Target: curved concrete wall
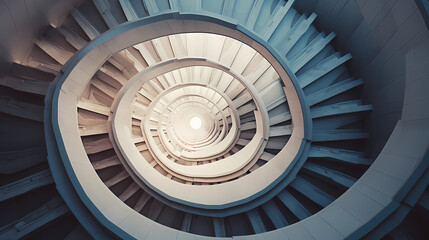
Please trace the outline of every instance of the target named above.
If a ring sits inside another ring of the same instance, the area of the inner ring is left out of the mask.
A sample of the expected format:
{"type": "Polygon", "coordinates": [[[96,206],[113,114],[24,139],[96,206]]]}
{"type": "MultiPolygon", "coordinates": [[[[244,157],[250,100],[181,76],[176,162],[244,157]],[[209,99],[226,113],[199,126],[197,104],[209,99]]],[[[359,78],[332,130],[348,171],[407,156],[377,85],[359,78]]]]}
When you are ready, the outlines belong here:
{"type": "Polygon", "coordinates": [[[379,154],[396,125],[397,121],[401,118],[404,99],[404,90],[407,77],[407,69],[417,66],[418,62],[406,64],[407,53],[422,44],[429,41],[429,33],[423,17],[417,6],[416,2],[412,0],[302,0],[296,2],[295,7],[302,12],[316,12],[318,16],[316,23],[320,29],[327,32],[334,31],[337,35],[334,45],[340,50],[351,53],[353,57],[349,63],[350,69],[354,75],[362,77],[365,82],[364,87],[364,100],[373,104],[374,108],[367,120],[371,137],[368,141],[368,151],[373,159],[379,154]]]}
{"type": "MultiPolygon", "coordinates": [[[[0,1],[0,18],[2,35],[1,33],[0,38],[0,62],[5,60],[24,61],[33,47],[34,40],[46,30],[46,26],[50,24],[59,25],[64,19],[65,13],[75,6],[77,6],[84,1],[82,0],[78,0],[58,1],[54,0],[30,1],[9,1],[0,1]],[[9,34],[2,34],[6,32],[9,34]]],[[[2,63],[0,70],[3,65],[2,63]]]]}

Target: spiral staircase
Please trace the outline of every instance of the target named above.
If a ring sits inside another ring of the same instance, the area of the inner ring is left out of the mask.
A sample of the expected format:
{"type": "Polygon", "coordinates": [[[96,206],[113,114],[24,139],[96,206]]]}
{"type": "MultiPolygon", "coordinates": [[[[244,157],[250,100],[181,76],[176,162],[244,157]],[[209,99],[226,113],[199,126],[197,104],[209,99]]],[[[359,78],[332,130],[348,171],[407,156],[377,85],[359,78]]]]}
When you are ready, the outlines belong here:
{"type": "Polygon", "coordinates": [[[399,122],[380,155],[372,160],[364,143],[370,138],[365,120],[374,106],[362,100],[362,80],[350,73],[348,63],[353,56],[335,49],[334,34],[315,26],[316,14],[297,11],[294,0],[88,0],[75,5],[59,25],[51,25],[35,42],[25,61],[15,62],[0,79],[2,127],[20,125],[12,130],[16,136],[4,141],[0,162],[1,179],[0,196],[1,217],[0,239],[35,238],[100,239],[350,239],[391,237],[392,230],[401,228],[414,214],[407,214],[415,208],[427,210],[429,124],[427,119],[399,122]]]}

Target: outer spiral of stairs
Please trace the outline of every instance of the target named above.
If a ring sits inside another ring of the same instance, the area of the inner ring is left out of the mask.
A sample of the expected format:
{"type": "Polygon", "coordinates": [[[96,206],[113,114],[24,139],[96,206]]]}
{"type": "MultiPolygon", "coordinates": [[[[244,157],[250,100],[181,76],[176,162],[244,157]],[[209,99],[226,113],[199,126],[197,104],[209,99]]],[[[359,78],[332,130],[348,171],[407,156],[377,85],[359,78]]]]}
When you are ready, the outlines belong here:
{"type": "MultiPolygon", "coordinates": [[[[372,133],[390,128],[376,122],[380,112],[389,110],[390,105],[382,105],[387,90],[365,80],[344,43],[335,40],[336,34],[325,27],[326,15],[319,21],[314,11],[330,7],[335,11],[347,12],[349,5],[358,4],[364,9],[368,2],[350,0],[313,8],[310,0],[85,0],[67,9],[61,20],[48,26],[34,41],[24,60],[9,61],[0,78],[0,113],[2,130],[0,160],[0,239],[362,239],[426,238],[428,231],[424,226],[428,221],[429,112],[427,106],[429,53],[427,27],[418,36],[426,40],[407,54],[403,64],[407,66],[401,106],[402,114],[391,128],[378,152],[373,147],[372,133]],[[379,97],[367,98],[368,88],[378,88],[379,97]]],[[[395,22],[409,7],[425,7],[410,1],[402,0],[391,6],[395,22]]],[[[389,44],[395,44],[395,35],[380,55],[390,60],[389,44]]],[[[339,14],[335,19],[347,21],[354,18],[339,14]]],[[[389,31],[388,26],[381,25],[379,31],[389,31]]],[[[3,9],[13,9],[5,3],[3,9]]],[[[377,69],[385,69],[380,62],[377,69]]]]}

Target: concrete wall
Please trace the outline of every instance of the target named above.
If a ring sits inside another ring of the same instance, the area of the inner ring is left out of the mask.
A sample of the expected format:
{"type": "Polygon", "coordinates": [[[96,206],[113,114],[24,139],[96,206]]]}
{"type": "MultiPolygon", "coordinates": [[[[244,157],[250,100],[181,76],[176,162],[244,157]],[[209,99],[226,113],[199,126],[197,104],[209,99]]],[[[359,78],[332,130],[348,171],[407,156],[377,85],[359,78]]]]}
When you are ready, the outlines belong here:
{"type": "MultiPolygon", "coordinates": [[[[338,50],[352,53],[353,59],[349,63],[349,67],[354,76],[361,77],[365,82],[363,90],[365,103],[373,103],[374,109],[367,119],[366,124],[371,135],[367,145],[371,157],[375,158],[381,150],[399,119],[401,120],[407,67],[412,67],[412,65],[406,65],[406,54],[412,49],[429,40],[429,33],[423,17],[414,0],[298,0],[295,6],[302,12],[308,12],[315,11],[318,15],[316,23],[319,29],[326,32],[335,31],[337,36],[334,44],[338,50]]],[[[416,62],[412,64],[420,64],[416,62]]]]}
{"type": "Polygon", "coordinates": [[[32,1],[16,0],[0,0],[0,28],[3,32],[0,35],[0,71],[4,66],[4,61],[23,61],[31,51],[35,38],[44,32],[49,24],[52,24],[56,25],[62,22],[67,15],[63,13],[67,13],[72,7],[77,6],[84,1],[82,0],[69,0],[65,1],[51,0],[37,0],[32,1]]]}

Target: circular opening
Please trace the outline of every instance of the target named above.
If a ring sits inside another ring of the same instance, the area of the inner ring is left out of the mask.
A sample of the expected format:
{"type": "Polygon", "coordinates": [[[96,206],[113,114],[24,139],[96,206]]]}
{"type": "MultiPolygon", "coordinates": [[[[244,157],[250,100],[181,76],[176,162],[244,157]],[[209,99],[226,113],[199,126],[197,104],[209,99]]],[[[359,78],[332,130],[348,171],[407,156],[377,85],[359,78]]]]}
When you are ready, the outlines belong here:
{"type": "Polygon", "coordinates": [[[202,122],[202,120],[198,117],[194,117],[190,119],[189,123],[190,127],[196,130],[201,128],[202,122]]]}

